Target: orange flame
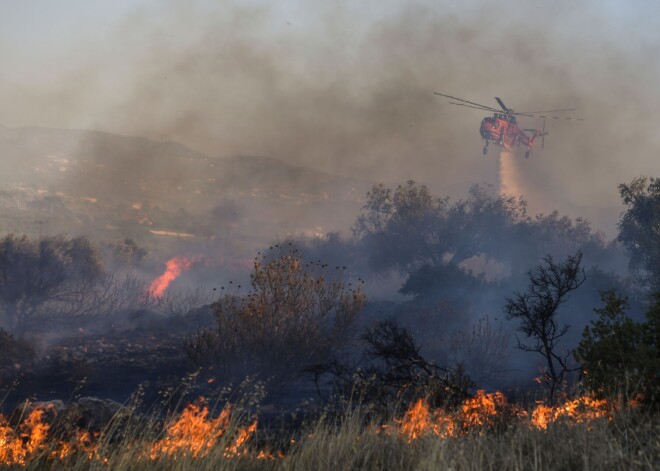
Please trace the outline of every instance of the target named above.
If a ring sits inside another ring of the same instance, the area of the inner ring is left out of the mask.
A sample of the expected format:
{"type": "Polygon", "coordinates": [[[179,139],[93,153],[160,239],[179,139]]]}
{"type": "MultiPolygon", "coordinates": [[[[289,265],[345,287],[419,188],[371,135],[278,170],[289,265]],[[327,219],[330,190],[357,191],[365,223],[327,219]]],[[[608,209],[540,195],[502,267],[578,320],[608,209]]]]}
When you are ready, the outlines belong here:
{"type": "Polygon", "coordinates": [[[568,420],[572,423],[588,423],[598,418],[608,416],[611,411],[612,407],[607,400],[601,399],[596,399],[587,395],[566,402],[558,406],[552,407],[541,404],[537,405],[531,416],[531,421],[532,425],[539,429],[546,429],[548,425],[561,419],[568,420]]]}
{"type": "Polygon", "coordinates": [[[169,286],[171,282],[175,280],[180,276],[182,272],[190,269],[193,263],[193,261],[184,257],[175,257],[167,261],[165,272],[154,280],[151,284],[148,291],[150,296],[157,298],[161,298],[169,286]]]}
{"type": "MultiPolygon", "coordinates": [[[[391,426],[385,425],[375,430],[380,433],[395,433],[410,442],[427,437],[438,437],[444,439],[475,433],[482,434],[495,425],[506,414],[518,423],[543,431],[556,421],[568,424],[588,424],[600,418],[610,419],[617,405],[589,395],[582,396],[553,407],[540,403],[528,412],[508,402],[501,392],[489,393],[481,390],[452,411],[430,408],[423,398],[417,401],[391,426]]],[[[259,451],[252,449],[249,445],[257,430],[257,420],[245,427],[231,431],[231,408],[224,408],[217,418],[212,418],[207,407],[203,404],[190,404],[167,426],[161,438],[147,443],[146,451],[140,454],[141,459],[154,461],[166,457],[176,460],[180,456],[186,455],[196,459],[205,457],[221,445],[220,453],[226,458],[252,456],[259,460],[285,459],[285,455],[279,450],[275,453],[267,448],[259,451]]],[[[87,430],[79,430],[71,440],[56,439],[51,435],[49,425],[44,420],[44,414],[50,406],[46,405],[30,411],[20,425],[12,428],[4,416],[0,415],[0,466],[26,466],[31,460],[44,456],[60,462],[75,456],[84,456],[91,461],[108,463],[108,458],[102,455],[99,434],[91,435],[87,430]]]]}
{"type": "Polygon", "coordinates": [[[49,426],[42,421],[42,417],[46,409],[34,408],[16,431],[11,428],[4,417],[0,416],[0,463],[10,465],[24,465],[28,459],[35,455],[44,447],[49,430],[49,426]]]}
{"type": "MultiPolygon", "coordinates": [[[[190,455],[194,458],[203,458],[215,447],[220,439],[225,433],[230,423],[231,409],[225,408],[217,418],[209,419],[209,411],[207,407],[194,404],[190,404],[183,411],[176,420],[167,427],[164,437],[153,444],[149,456],[151,460],[155,460],[164,455],[174,455],[185,454],[190,455]]],[[[256,432],[257,422],[255,421],[247,427],[239,429],[236,437],[231,444],[227,446],[224,453],[225,457],[236,457],[245,454],[245,448],[247,443],[256,432]]]]}
{"type": "Polygon", "coordinates": [[[431,412],[427,404],[421,399],[416,402],[414,406],[406,412],[401,420],[397,421],[400,427],[400,433],[408,438],[409,442],[426,435],[433,434],[444,438],[454,436],[456,432],[455,424],[452,418],[443,411],[439,409],[435,411],[431,412]]]}
{"type": "MultiPolygon", "coordinates": [[[[488,393],[480,389],[475,396],[466,400],[456,411],[431,410],[424,400],[420,399],[397,421],[398,433],[411,441],[430,435],[446,438],[475,432],[481,434],[494,425],[507,412],[518,421],[528,420],[529,426],[538,429],[545,429],[552,423],[563,420],[570,424],[589,423],[598,418],[611,417],[611,413],[614,408],[607,400],[596,399],[588,395],[579,397],[554,407],[539,404],[529,413],[509,403],[501,392],[488,393]]],[[[387,426],[383,430],[388,431],[387,426]]]]}

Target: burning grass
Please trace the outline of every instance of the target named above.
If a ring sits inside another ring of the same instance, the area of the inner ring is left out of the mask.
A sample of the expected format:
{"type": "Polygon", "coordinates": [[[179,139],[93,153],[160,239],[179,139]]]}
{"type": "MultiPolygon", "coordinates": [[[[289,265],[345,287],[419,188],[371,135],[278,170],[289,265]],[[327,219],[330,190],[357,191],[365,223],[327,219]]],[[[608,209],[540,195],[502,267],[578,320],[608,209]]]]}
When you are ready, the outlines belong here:
{"type": "Polygon", "coordinates": [[[278,433],[258,428],[258,421],[228,405],[216,413],[202,400],[190,404],[164,422],[151,418],[135,417],[121,428],[116,420],[100,433],[77,429],[62,435],[45,417],[52,414],[48,405],[34,408],[15,424],[0,416],[0,462],[5,465],[38,469],[329,469],[576,469],[652,469],[660,464],[660,421],[657,415],[585,396],[551,407],[540,404],[530,410],[509,403],[503,394],[480,392],[453,410],[432,409],[422,400],[417,401],[397,418],[385,423],[366,418],[361,409],[353,409],[340,417],[323,416],[307,427],[278,433]]]}

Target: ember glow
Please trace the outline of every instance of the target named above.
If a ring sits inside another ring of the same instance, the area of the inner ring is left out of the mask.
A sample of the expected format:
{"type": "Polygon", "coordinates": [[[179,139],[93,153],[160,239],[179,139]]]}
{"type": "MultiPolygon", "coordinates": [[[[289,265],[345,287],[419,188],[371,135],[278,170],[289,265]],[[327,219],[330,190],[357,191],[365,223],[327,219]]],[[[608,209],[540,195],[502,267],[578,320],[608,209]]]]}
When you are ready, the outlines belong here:
{"type": "Polygon", "coordinates": [[[167,261],[165,272],[152,282],[149,288],[149,295],[157,299],[162,297],[170,284],[180,276],[182,272],[190,269],[193,263],[193,261],[184,257],[175,257],[167,261]]]}

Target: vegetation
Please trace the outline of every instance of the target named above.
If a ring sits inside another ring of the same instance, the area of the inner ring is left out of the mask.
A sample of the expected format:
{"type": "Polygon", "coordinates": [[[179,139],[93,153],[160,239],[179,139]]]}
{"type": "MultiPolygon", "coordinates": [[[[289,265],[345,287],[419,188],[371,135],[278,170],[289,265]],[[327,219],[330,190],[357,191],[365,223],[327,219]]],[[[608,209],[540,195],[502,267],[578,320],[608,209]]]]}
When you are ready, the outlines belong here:
{"type": "Polygon", "coordinates": [[[657,415],[633,409],[620,410],[611,414],[588,416],[569,416],[540,427],[532,424],[527,418],[515,415],[501,416],[498,411],[508,406],[496,396],[480,395],[453,414],[437,416],[421,403],[402,415],[389,420],[365,415],[360,409],[349,409],[338,418],[322,417],[300,428],[261,430],[245,410],[222,408],[213,414],[204,403],[191,405],[164,420],[132,414],[130,409],[118,412],[95,439],[83,431],[73,435],[64,429],[55,434],[39,409],[34,409],[19,428],[27,439],[24,446],[16,441],[19,435],[0,423],[4,438],[12,447],[0,451],[3,463],[23,464],[26,469],[130,469],[135,470],[170,469],[284,470],[297,469],[333,470],[338,469],[372,470],[391,469],[414,470],[454,469],[459,470],[488,469],[516,470],[537,469],[559,470],[570,469],[657,469],[660,459],[658,437],[660,422],[657,415]]]}
{"type": "Polygon", "coordinates": [[[509,320],[515,319],[521,321],[517,330],[533,341],[530,345],[518,339],[518,348],[525,351],[538,353],[546,360],[541,379],[549,388],[549,403],[554,404],[556,390],[562,385],[569,370],[568,359],[570,353],[562,354],[557,349],[560,339],[568,332],[569,326],[560,324],[557,318],[559,308],[570,292],[576,290],[585,281],[586,276],[581,268],[582,252],[570,257],[563,263],[555,263],[551,256],[547,256],[541,265],[534,271],[529,273],[530,285],[525,293],[515,293],[513,298],[507,298],[505,309],[509,320]]]}
{"type": "Polygon", "coordinates": [[[621,393],[624,400],[641,400],[649,404],[658,404],[660,400],[660,295],[656,295],[656,303],[647,310],[647,322],[634,322],[626,313],[628,304],[626,299],[619,296],[613,290],[601,293],[604,306],[593,310],[598,314],[598,319],[585,328],[582,339],[576,351],[576,359],[581,362],[586,388],[604,397],[612,397],[621,393]]]}
{"type": "Polygon", "coordinates": [[[660,178],[639,177],[634,179],[630,184],[622,184],[618,186],[623,202],[628,208],[621,218],[619,224],[619,235],[618,240],[624,244],[630,255],[630,267],[637,273],[639,282],[652,293],[660,291],[660,178]]]}
{"type": "Polygon", "coordinates": [[[0,239],[0,313],[3,325],[13,333],[22,334],[39,316],[45,314],[38,309],[53,299],[66,299],[72,295],[80,285],[92,282],[101,276],[102,270],[100,257],[89,240],[82,237],[69,239],[62,236],[41,238],[37,240],[11,234],[0,239]]]}
{"type": "MultiPolygon", "coordinates": [[[[131,240],[104,245],[100,252],[86,239],[60,236],[35,239],[10,235],[0,241],[0,312],[10,331],[0,330],[0,358],[4,365],[32,360],[35,351],[20,336],[46,315],[130,311],[167,313],[177,326],[192,324],[185,346],[175,337],[178,365],[202,384],[180,386],[170,378],[158,378],[164,410],[125,407],[97,436],[81,426],[82,408],[72,415],[61,401],[18,408],[12,418],[0,417],[0,462],[37,468],[110,469],[530,469],[620,468],[651,469],[660,466],[658,399],[660,296],[647,310],[646,320],[640,323],[627,314],[629,291],[600,290],[604,306],[594,310],[598,317],[585,330],[574,356],[583,374],[580,384],[568,384],[570,364],[569,326],[560,319],[561,308],[570,296],[585,291],[587,274],[609,288],[626,286],[624,280],[596,268],[584,269],[585,260],[603,260],[618,251],[584,222],[552,215],[528,217],[524,202],[475,186],[467,199],[450,205],[448,199],[434,197],[425,186],[409,182],[392,191],[381,184],[373,188],[350,243],[333,236],[313,248],[341,254],[330,267],[291,244],[286,248],[277,246],[255,259],[247,292],[232,282],[211,305],[197,311],[195,307],[208,301],[201,291],[178,296],[169,292],[155,300],[142,279],[103,274],[99,253],[114,267],[144,267],[146,252],[131,240]],[[517,324],[517,348],[544,358],[542,381],[548,388],[548,400],[531,406],[530,387],[514,403],[503,393],[478,390],[471,371],[479,371],[479,381],[500,375],[509,349],[509,333],[493,326],[481,310],[489,302],[517,324]],[[393,271],[401,275],[401,293],[415,297],[401,310],[366,312],[362,282],[341,259],[361,252],[378,275],[393,271]],[[262,379],[293,388],[317,386],[318,400],[279,409],[270,403],[263,424],[255,400],[232,408],[227,399],[228,382],[257,377],[256,396],[265,397],[262,379]],[[217,412],[202,401],[185,405],[194,390],[217,402],[217,412]],[[464,324],[463,329],[450,328],[438,315],[440,307],[464,324]],[[199,312],[212,314],[211,325],[197,331],[199,312]],[[433,341],[452,351],[451,355],[440,356],[433,341]],[[427,322],[414,330],[410,326],[429,312],[427,322]],[[477,306],[471,294],[483,294],[482,304],[477,306]],[[467,324],[469,303],[477,315],[467,324]],[[542,261],[525,275],[530,260],[542,261]],[[183,351],[199,370],[192,373],[183,351]],[[524,278],[526,289],[515,291],[524,278]]],[[[655,184],[642,179],[620,188],[629,211],[622,217],[620,240],[631,253],[632,266],[646,289],[655,286],[655,184]]],[[[96,368],[91,358],[84,368],[96,368]]]]}
{"type": "Polygon", "coordinates": [[[449,205],[449,199],[433,196],[426,186],[410,181],[393,190],[381,184],[374,186],[368,194],[363,214],[359,216],[354,227],[354,233],[361,243],[360,247],[368,254],[370,266],[379,271],[395,269],[407,277],[401,291],[406,294],[427,297],[439,294],[458,297],[467,291],[488,289],[488,280],[469,271],[469,260],[480,260],[481,265],[489,261],[506,265],[506,276],[513,279],[529,270],[529,261],[540,259],[545,256],[564,257],[581,249],[589,263],[611,257],[617,248],[607,245],[602,234],[592,231],[588,222],[580,218],[573,220],[567,217],[560,217],[557,212],[546,215],[528,216],[525,200],[497,194],[491,187],[472,186],[468,198],[449,205]]]}
{"type": "Polygon", "coordinates": [[[214,328],[201,331],[188,343],[187,350],[191,358],[200,366],[212,367],[218,372],[232,377],[259,374],[281,378],[299,375],[307,366],[325,361],[348,340],[348,331],[367,300],[359,287],[338,278],[330,279],[327,265],[319,263],[305,264],[296,249],[269,258],[265,255],[255,260],[251,280],[251,291],[245,295],[230,293],[223,294],[212,306],[217,323],[214,328]]]}

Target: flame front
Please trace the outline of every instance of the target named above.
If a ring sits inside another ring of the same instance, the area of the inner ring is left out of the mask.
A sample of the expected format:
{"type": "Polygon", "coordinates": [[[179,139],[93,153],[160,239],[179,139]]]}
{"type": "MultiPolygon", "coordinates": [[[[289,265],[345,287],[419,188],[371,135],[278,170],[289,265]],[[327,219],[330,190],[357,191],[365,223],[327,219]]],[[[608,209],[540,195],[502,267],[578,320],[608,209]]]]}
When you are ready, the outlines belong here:
{"type": "Polygon", "coordinates": [[[193,261],[184,257],[175,257],[167,261],[165,272],[154,280],[149,287],[149,295],[155,298],[161,298],[171,283],[179,277],[183,271],[187,271],[191,268],[193,261]]]}
{"type": "MultiPolygon", "coordinates": [[[[225,408],[217,418],[209,419],[209,411],[207,407],[194,404],[190,404],[179,416],[177,420],[170,424],[167,428],[163,438],[154,443],[149,454],[150,460],[155,460],[164,455],[176,456],[180,454],[186,454],[196,458],[203,458],[217,445],[220,439],[226,432],[230,424],[231,414],[231,408],[225,408]]],[[[256,432],[257,422],[255,421],[250,425],[238,430],[236,437],[225,449],[224,456],[229,458],[244,455],[247,443],[256,432]]]]}
{"type": "Polygon", "coordinates": [[[531,423],[537,428],[542,429],[546,429],[549,424],[561,420],[568,420],[572,423],[587,423],[595,419],[608,416],[611,407],[607,400],[601,399],[596,399],[590,396],[582,396],[554,407],[550,407],[542,404],[537,405],[531,416],[531,423]]]}
{"type": "MultiPolygon", "coordinates": [[[[450,439],[470,434],[483,434],[499,424],[515,422],[536,430],[545,430],[554,423],[561,422],[567,424],[589,424],[593,421],[602,418],[610,419],[616,408],[611,402],[585,395],[553,407],[538,403],[530,412],[508,402],[501,392],[490,393],[480,390],[475,396],[466,400],[454,410],[433,409],[422,399],[417,401],[391,426],[384,425],[376,430],[380,433],[393,433],[410,442],[427,437],[450,439]]],[[[183,456],[199,459],[206,457],[214,450],[229,459],[248,456],[261,460],[286,459],[281,449],[275,453],[267,448],[259,450],[249,446],[257,430],[257,420],[242,428],[233,428],[231,407],[224,408],[218,417],[213,418],[203,403],[189,405],[166,426],[161,437],[155,440],[144,437],[144,451],[138,451],[138,460],[153,461],[164,459],[176,459],[183,456]]],[[[34,408],[18,426],[12,427],[4,416],[0,415],[0,466],[25,465],[40,457],[46,457],[51,460],[63,462],[76,456],[83,456],[91,461],[107,463],[111,459],[107,449],[101,446],[103,434],[91,435],[87,430],[78,430],[72,438],[67,440],[54,437],[43,417],[49,406],[34,408]]]]}
{"type": "Polygon", "coordinates": [[[510,403],[501,392],[488,393],[480,389],[475,396],[464,401],[462,405],[454,412],[447,412],[441,409],[432,410],[421,398],[397,422],[399,434],[411,441],[430,435],[446,438],[475,433],[482,434],[502,420],[505,414],[522,422],[527,422],[530,428],[544,430],[551,424],[562,420],[569,424],[588,423],[601,417],[610,417],[613,407],[607,400],[596,399],[588,395],[579,397],[554,407],[539,404],[529,413],[510,403]]]}

